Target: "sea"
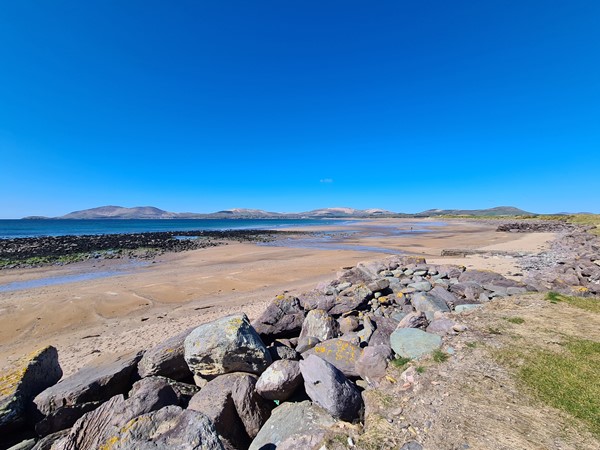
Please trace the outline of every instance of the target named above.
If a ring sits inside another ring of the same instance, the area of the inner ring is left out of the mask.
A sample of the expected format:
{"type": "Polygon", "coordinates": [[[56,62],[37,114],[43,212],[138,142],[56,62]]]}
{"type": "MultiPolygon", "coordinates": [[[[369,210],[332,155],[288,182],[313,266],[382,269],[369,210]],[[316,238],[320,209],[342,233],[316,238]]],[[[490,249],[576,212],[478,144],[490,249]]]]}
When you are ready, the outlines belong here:
{"type": "Polygon", "coordinates": [[[351,221],[328,219],[103,219],[99,220],[89,219],[81,220],[71,219],[67,220],[45,219],[1,219],[0,224],[0,239],[49,236],[117,234],[151,232],[216,230],[238,230],[249,229],[274,230],[284,228],[304,227],[309,226],[344,225],[351,223],[351,221]]]}

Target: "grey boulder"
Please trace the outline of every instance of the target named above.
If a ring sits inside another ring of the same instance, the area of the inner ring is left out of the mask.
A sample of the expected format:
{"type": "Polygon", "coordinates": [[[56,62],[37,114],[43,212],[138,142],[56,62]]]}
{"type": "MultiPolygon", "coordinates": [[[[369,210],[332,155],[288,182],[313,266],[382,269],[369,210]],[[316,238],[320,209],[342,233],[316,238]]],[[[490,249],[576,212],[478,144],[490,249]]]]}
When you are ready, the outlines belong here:
{"type": "Polygon", "coordinates": [[[63,407],[68,407],[83,403],[107,400],[116,394],[127,392],[132,385],[136,370],[137,363],[141,357],[141,353],[136,353],[119,356],[110,356],[87,366],[37,395],[34,402],[40,412],[46,416],[51,414],[63,407]]]}
{"type": "Polygon", "coordinates": [[[322,407],[334,417],[346,421],[352,421],[358,419],[363,405],[362,398],[356,386],[345,377],[343,373],[334,366],[321,358],[314,355],[309,355],[306,359],[300,362],[300,369],[303,377],[306,392],[313,402],[322,407]]]}
{"type": "Polygon", "coordinates": [[[296,390],[302,383],[302,378],[298,361],[286,360],[275,361],[275,362],[262,373],[256,384],[256,391],[264,398],[270,400],[275,400],[284,401],[291,397],[296,390]]]}
{"type": "Polygon", "coordinates": [[[408,358],[415,359],[427,354],[440,347],[442,342],[440,336],[414,328],[399,328],[391,334],[390,341],[391,347],[396,354],[408,358]]]}
{"type": "Polygon", "coordinates": [[[307,357],[310,355],[315,355],[332,364],[346,376],[355,377],[359,376],[355,365],[362,353],[362,349],[356,345],[338,338],[319,343],[311,349],[304,353],[307,357]]]}
{"type": "Polygon", "coordinates": [[[416,311],[425,313],[429,312],[433,313],[438,312],[449,312],[450,310],[448,306],[445,301],[441,298],[424,292],[418,292],[413,295],[411,302],[416,311]]]}
{"type": "Polygon", "coordinates": [[[192,374],[184,358],[184,342],[186,338],[193,329],[189,329],[181,333],[168,339],[145,352],[138,364],[138,371],[141,378],[145,377],[158,375],[167,377],[174,380],[181,380],[191,378],[192,374]]]}
{"type": "Polygon", "coordinates": [[[250,324],[245,314],[237,314],[224,317],[197,327],[185,338],[185,359],[189,367],[195,375],[204,376],[213,376],[237,371],[261,374],[272,362],[271,356],[258,334],[250,324]]]}
{"type": "Polygon", "coordinates": [[[392,355],[392,349],[387,345],[379,345],[375,346],[369,346],[364,349],[362,354],[356,362],[356,368],[361,378],[371,384],[378,384],[385,376],[388,362],[392,355]]]}
{"type": "Polygon", "coordinates": [[[315,309],[308,312],[304,320],[300,334],[299,339],[307,337],[314,337],[322,341],[328,340],[336,337],[338,333],[338,323],[324,310],[315,309]]]}
{"type": "Polygon", "coordinates": [[[280,295],[273,300],[259,318],[254,321],[252,325],[260,335],[273,339],[297,335],[301,328],[304,320],[305,313],[298,298],[290,296],[286,296],[280,295]]]}
{"type": "MultiPolygon", "coordinates": [[[[274,409],[271,416],[261,429],[250,445],[249,450],[271,450],[277,448],[288,439],[292,439],[315,435],[322,435],[323,432],[336,423],[336,420],[322,408],[308,401],[296,403],[285,403],[274,409]]],[[[305,447],[296,447],[299,449],[305,447]]]]}
{"type": "Polygon", "coordinates": [[[25,421],[25,415],[34,397],[47,388],[57,382],[63,374],[58,362],[58,354],[56,348],[48,346],[17,362],[12,369],[0,377],[0,434],[22,426],[25,421]]]}

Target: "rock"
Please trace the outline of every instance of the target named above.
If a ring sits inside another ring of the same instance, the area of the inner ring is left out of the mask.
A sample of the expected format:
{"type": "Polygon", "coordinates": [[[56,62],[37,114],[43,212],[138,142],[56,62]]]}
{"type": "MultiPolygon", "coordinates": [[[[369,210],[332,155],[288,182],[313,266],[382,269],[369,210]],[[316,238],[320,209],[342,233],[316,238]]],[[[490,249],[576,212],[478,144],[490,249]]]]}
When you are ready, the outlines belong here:
{"type": "Polygon", "coordinates": [[[188,384],[188,383],[179,382],[165,378],[164,379],[171,387],[177,395],[177,405],[183,408],[187,408],[190,400],[200,389],[197,385],[188,384]]]}
{"type": "Polygon", "coordinates": [[[367,284],[366,287],[371,291],[374,293],[384,291],[389,288],[390,284],[388,280],[383,278],[381,278],[367,284]]]}
{"type": "Polygon", "coordinates": [[[70,430],[63,430],[49,435],[42,438],[38,441],[36,443],[32,450],[50,450],[54,443],[67,436],[70,430]]]}
{"type": "Polygon", "coordinates": [[[138,364],[138,372],[141,378],[157,375],[166,377],[174,380],[182,380],[190,378],[193,376],[184,358],[184,342],[186,338],[193,329],[189,329],[162,342],[144,353],[138,364]]]}
{"type": "Polygon", "coordinates": [[[426,332],[436,334],[440,336],[444,336],[453,332],[456,325],[456,323],[449,319],[442,318],[440,319],[436,319],[432,321],[426,329],[426,332]]]}
{"type": "Polygon", "coordinates": [[[367,305],[369,300],[372,296],[372,292],[364,285],[358,285],[347,289],[341,292],[337,297],[334,304],[328,312],[332,315],[340,315],[347,312],[364,309],[367,305]]]}
{"type": "Polygon", "coordinates": [[[302,377],[300,373],[299,363],[296,361],[283,360],[276,361],[262,373],[256,384],[256,391],[264,398],[270,400],[275,400],[284,401],[291,397],[295,391],[302,383],[302,377]]]}
{"type": "Polygon", "coordinates": [[[398,323],[397,328],[426,328],[429,323],[424,313],[420,312],[414,312],[408,314],[398,323]]]}
{"type": "Polygon", "coordinates": [[[98,401],[90,402],[72,405],[59,408],[46,416],[35,425],[35,430],[38,436],[46,436],[69,428],[81,417],[86,413],[93,410],[99,406],[102,402],[98,401]]]}
{"type": "Polygon", "coordinates": [[[417,442],[415,441],[410,441],[406,443],[399,449],[402,450],[423,450],[423,446],[417,442]]]}
{"type": "Polygon", "coordinates": [[[220,376],[211,381],[197,394],[191,399],[188,408],[205,414],[214,424],[224,446],[231,449],[246,448],[269,417],[274,405],[257,394],[255,390],[256,376],[245,373],[232,373],[220,376]]]}
{"type": "Polygon", "coordinates": [[[277,445],[277,450],[296,450],[300,449],[305,450],[311,450],[326,449],[326,439],[330,437],[328,432],[325,430],[320,430],[311,434],[303,435],[298,434],[288,437],[277,445]]]}
{"type": "Polygon", "coordinates": [[[280,295],[273,300],[259,318],[254,321],[252,325],[258,334],[270,340],[272,339],[289,337],[297,335],[301,328],[305,316],[305,312],[298,298],[290,296],[286,296],[280,295]]]}
{"type": "Polygon", "coordinates": [[[414,359],[418,358],[440,347],[442,342],[440,336],[423,331],[419,329],[411,328],[399,328],[391,334],[390,341],[391,347],[395,353],[403,357],[414,359]]]}
{"type": "Polygon", "coordinates": [[[360,340],[360,342],[368,343],[374,332],[376,328],[375,324],[373,322],[369,316],[365,315],[363,319],[363,329],[357,333],[360,340]]]}
{"type": "Polygon", "coordinates": [[[299,353],[303,353],[311,349],[315,346],[321,342],[318,338],[312,336],[308,336],[306,337],[301,338],[303,339],[299,339],[296,349],[299,353]]]}
{"type": "Polygon", "coordinates": [[[314,355],[309,355],[306,359],[300,362],[300,369],[303,377],[306,392],[313,402],[327,410],[333,417],[348,421],[352,421],[358,418],[363,405],[361,396],[356,387],[334,366],[321,358],[314,355]]]}
{"type": "MultiPolygon", "coordinates": [[[[449,287],[450,291],[456,294],[469,300],[476,300],[479,298],[480,294],[484,292],[483,287],[478,284],[474,282],[465,282],[457,283],[449,287]]],[[[454,305],[458,304],[454,301],[454,305]]]]}
{"type": "Polygon", "coordinates": [[[126,425],[110,444],[110,450],[155,450],[168,449],[191,450],[223,450],[224,448],[219,438],[215,427],[207,416],[199,412],[191,410],[183,410],[176,406],[168,406],[157,411],[141,415],[129,421],[126,425]]]}
{"type": "Polygon", "coordinates": [[[443,287],[438,285],[436,285],[430,292],[429,290],[429,295],[437,298],[443,301],[448,305],[454,305],[458,300],[457,296],[443,287]]]}
{"type": "Polygon", "coordinates": [[[272,345],[267,348],[269,352],[273,361],[282,360],[299,360],[300,356],[299,352],[290,347],[279,342],[275,341],[272,345]]]}
{"type": "Polygon", "coordinates": [[[65,379],[43,391],[34,399],[34,403],[42,414],[47,416],[62,408],[84,403],[105,401],[117,394],[127,392],[133,384],[134,378],[137,374],[136,369],[137,363],[141,357],[141,353],[116,356],[112,355],[95,362],[91,365],[87,366],[65,379]]]}
{"type": "MultiPolygon", "coordinates": [[[[307,400],[299,403],[285,403],[274,409],[271,416],[262,428],[250,445],[249,450],[263,450],[279,448],[279,445],[284,441],[292,437],[300,437],[320,434],[329,427],[333,426],[336,422],[334,418],[323,409],[307,400]]],[[[295,447],[299,449],[303,449],[306,447],[295,447]]]]}
{"type": "Polygon", "coordinates": [[[459,313],[471,310],[478,308],[482,306],[481,304],[464,304],[456,306],[455,311],[455,312],[459,313]]]}
{"type": "MultiPolygon", "coordinates": [[[[300,305],[305,311],[309,311],[315,309],[320,309],[325,311],[329,311],[334,305],[336,300],[336,298],[333,291],[331,295],[325,295],[322,293],[313,290],[303,294],[299,296],[300,305]]],[[[337,289],[335,292],[337,296],[337,289]]]]}
{"type": "Polygon", "coordinates": [[[457,332],[464,332],[468,330],[468,327],[462,324],[456,324],[453,326],[453,330],[457,332]]]}
{"type": "Polygon", "coordinates": [[[430,293],[419,292],[413,295],[411,302],[414,307],[416,311],[421,312],[450,312],[449,308],[445,301],[439,297],[431,295],[430,293]]]}
{"type": "Polygon", "coordinates": [[[496,282],[500,280],[506,280],[506,278],[499,274],[494,272],[481,270],[474,270],[470,269],[463,272],[458,278],[459,282],[474,282],[480,285],[496,282]]]}
{"type": "Polygon", "coordinates": [[[417,291],[428,291],[432,289],[432,284],[428,281],[419,281],[421,282],[410,283],[407,288],[411,288],[417,291]]]}
{"type": "Polygon", "coordinates": [[[356,369],[362,379],[372,384],[375,384],[385,377],[388,360],[392,357],[392,351],[390,347],[386,345],[379,345],[375,346],[369,346],[365,348],[356,363],[356,369]]]}
{"type": "Polygon", "coordinates": [[[110,448],[118,440],[118,436],[122,434],[124,428],[132,419],[173,404],[177,401],[177,396],[171,387],[159,377],[152,377],[141,380],[134,385],[127,399],[121,394],[115,396],[92,411],[85,414],[75,422],[68,435],[60,441],[60,445],[53,445],[53,450],[70,450],[110,448]]]}
{"type": "Polygon", "coordinates": [[[8,448],[7,450],[30,450],[34,447],[36,443],[35,439],[29,439],[22,441],[19,443],[8,448]]]}
{"type": "Polygon", "coordinates": [[[381,317],[373,317],[374,323],[375,321],[376,328],[369,340],[369,346],[384,345],[389,345],[389,338],[391,334],[396,328],[399,322],[393,318],[381,317]]]}
{"type": "Polygon", "coordinates": [[[250,324],[245,314],[237,314],[224,317],[199,326],[192,331],[185,340],[185,360],[194,374],[202,376],[213,376],[238,371],[260,374],[269,366],[272,361],[270,354],[262,341],[250,324]]]}
{"type": "Polygon", "coordinates": [[[299,338],[300,339],[311,336],[316,338],[322,341],[334,338],[338,335],[338,324],[328,313],[322,310],[315,309],[308,312],[304,321],[299,338]]]}
{"type": "Polygon", "coordinates": [[[57,350],[50,345],[22,359],[14,365],[13,369],[0,376],[0,434],[7,433],[22,426],[26,420],[26,414],[35,396],[58,381],[63,374],[59,364],[57,350]]]}
{"type": "Polygon", "coordinates": [[[354,316],[346,316],[338,319],[339,329],[339,333],[343,334],[355,331],[359,326],[358,319],[354,316]]]}
{"type": "Polygon", "coordinates": [[[338,338],[330,340],[320,343],[313,348],[305,353],[305,360],[310,355],[315,355],[332,364],[343,373],[346,377],[358,377],[359,375],[356,369],[355,365],[362,352],[361,348],[338,338]]]}

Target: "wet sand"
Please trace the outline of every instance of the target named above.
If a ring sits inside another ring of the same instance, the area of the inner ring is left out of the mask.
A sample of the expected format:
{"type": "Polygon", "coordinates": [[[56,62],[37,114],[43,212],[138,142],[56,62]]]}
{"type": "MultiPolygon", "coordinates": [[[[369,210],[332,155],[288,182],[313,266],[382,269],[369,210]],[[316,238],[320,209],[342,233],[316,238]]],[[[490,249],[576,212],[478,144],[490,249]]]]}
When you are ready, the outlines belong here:
{"type": "Polygon", "coordinates": [[[100,272],[113,272],[111,276],[9,291],[0,293],[0,368],[36,348],[48,344],[57,346],[65,375],[71,373],[99,356],[147,348],[189,327],[232,312],[244,311],[252,318],[257,316],[274,296],[284,292],[298,293],[313,288],[318,282],[333,278],[340,269],[364,260],[380,259],[386,256],[381,249],[423,255],[430,262],[458,263],[469,267],[490,269],[509,275],[519,272],[515,259],[498,257],[440,258],[441,250],[448,248],[490,249],[538,252],[555,236],[551,233],[519,234],[496,232],[494,224],[450,220],[445,227],[425,220],[382,219],[358,221],[354,223],[308,230],[331,233],[324,245],[302,248],[302,242],[297,242],[290,247],[238,243],[180,253],[165,254],[154,261],[129,265],[123,260],[88,261],[61,267],[0,270],[0,286],[57,277],[78,277],[100,272]],[[430,228],[430,233],[418,232],[423,228],[430,228]]]}

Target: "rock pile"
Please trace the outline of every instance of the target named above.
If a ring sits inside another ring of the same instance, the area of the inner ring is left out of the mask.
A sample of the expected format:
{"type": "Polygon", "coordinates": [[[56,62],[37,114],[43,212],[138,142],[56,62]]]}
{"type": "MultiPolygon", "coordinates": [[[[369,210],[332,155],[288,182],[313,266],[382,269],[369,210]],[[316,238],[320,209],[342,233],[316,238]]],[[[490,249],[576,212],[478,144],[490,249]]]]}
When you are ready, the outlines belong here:
{"type": "Polygon", "coordinates": [[[596,236],[581,230],[577,230],[560,234],[557,239],[553,241],[549,249],[539,254],[525,257],[520,262],[525,274],[524,281],[533,289],[541,291],[551,290],[565,294],[585,296],[590,295],[600,295],[600,239],[596,236]]]}
{"type": "Polygon", "coordinates": [[[55,349],[34,357],[21,370],[3,378],[0,387],[0,436],[17,443],[16,430],[35,433],[35,437],[20,443],[20,448],[64,450],[87,449],[149,449],[168,448],[191,449],[271,449],[319,448],[321,441],[344,422],[361,423],[364,419],[364,394],[385,379],[388,362],[393,358],[418,358],[444,346],[447,338],[464,330],[455,313],[477,307],[491,299],[527,292],[528,286],[492,272],[469,270],[459,266],[427,264],[423,258],[395,256],[382,261],[363,263],[343,271],[335,279],[299,296],[278,296],[252,325],[244,314],[228,316],[186,331],[145,352],[98,362],[57,383],[60,373],[55,349]],[[50,375],[45,380],[33,375],[39,365],[50,375]]]}
{"type": "Polygon", "coordinates": [[[572,231],[577,228],[575,226],[564,222],[554,221],[518,221],[520,222],[503,223],[498,226],[497,231],[502,232],[515,232],[519,233],[534,232],[555,232],[572,231]]]}

